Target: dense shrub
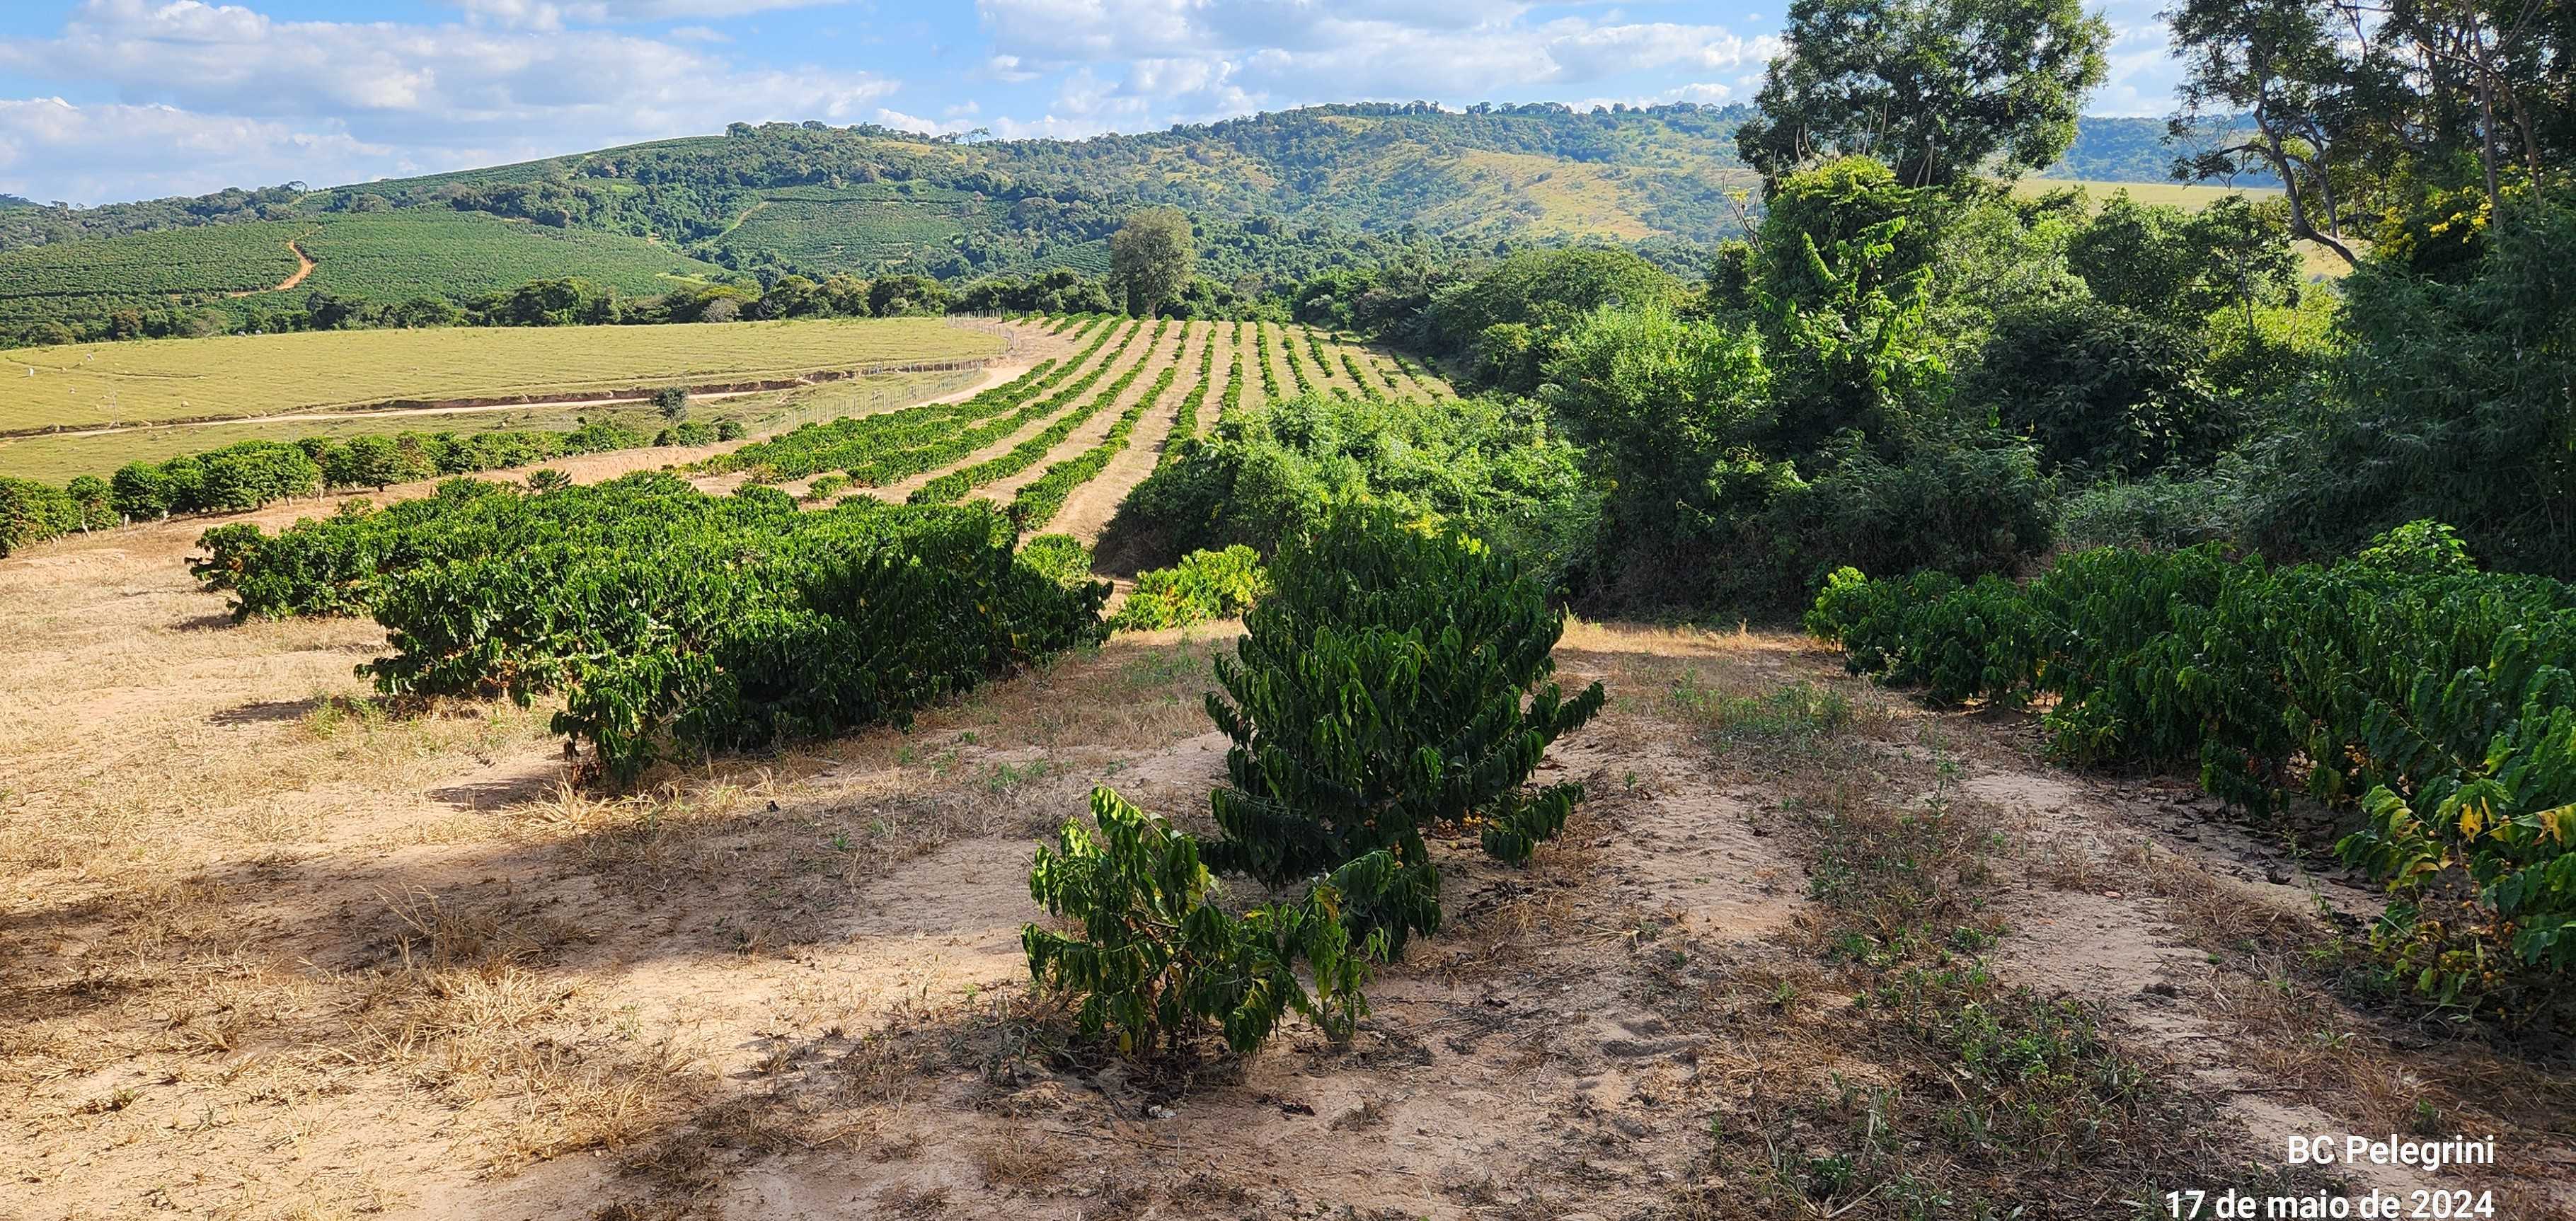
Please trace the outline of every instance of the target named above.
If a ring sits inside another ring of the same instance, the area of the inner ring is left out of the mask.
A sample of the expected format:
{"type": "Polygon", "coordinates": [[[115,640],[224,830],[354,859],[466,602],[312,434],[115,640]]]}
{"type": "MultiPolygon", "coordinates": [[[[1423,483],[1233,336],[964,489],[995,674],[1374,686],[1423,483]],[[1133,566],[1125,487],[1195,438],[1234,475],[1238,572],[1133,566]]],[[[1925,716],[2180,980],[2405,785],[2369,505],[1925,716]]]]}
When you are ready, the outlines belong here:
{"type": "Polygon", "coordinates": [[[656,447],[679,446],[701,446],[713,443],[717,438],[717,431],[714,425],[697,421],[687,421],[661,430],[655,434],[652,443],[656,447]]]}
{"type": "Polygon", "coordinates": [[[635,448],[651,444],[702,444],[715,439],[713,427],[688,423],[654,438],[610,420],[589,422],[569,432],[513,430],[461,434],[408,432],[354,437],[341,442],[313,436],[293,443],[252,441],[155,463],[135,462],[122,467],[103,485],[94,479],[81,482],[86,500],[127,519],[155,519],[174,514],[246,511],[292,497],[318,495],[327,488],[373,488],[532,464],[563,456],[635,448]]]}
{"type": "Polygon", "coordinates": [[[1183,455],[1159,468],[1128,496],[1102,547],[1131,548],[1145,564],[1167,563],[1190,551],[1242,545],[1266,552],[1310,525],[1331,498],[1364,495],[1456,522],[1528,566],[1552,589],[1591,549],[1601,490],[1578,466],[1578,454],[1531,405],[1495,399],[1449,399],[1427,402],[1352,399],[1319,394],[1278,401],[1260,409],[1228,413],[1183,455]]]}
{"type": "Polygon", "coordinates": [[[1611,248],[1578,247],[1517,252],[1478,277],[1441,292],[1423,313],[1430,340],[1467,358],[1471,386],[1525,394],[1537,389],[1540,370],[1553,357],[1558,339],[1568,329],[1605,305],[1676,304],[1685,296],[1680,282],[1635,253],[1611,248]]]}
{"type": "Polygon", "coordinates": [[[2044,468],[2079,467],[2095,471],[2145,472],[2170,465],[2204,467],[2241,438],[2245,424],[2205,378],[2206,346],[2189,320],[2152,316],[2132,309],[2077,300],[2019,311],[2000,320],[1976,370],[1960,391],[1973,401],[1991,405],[2004,427],[2035,444],[2044,468]]]}
{"type": "Polygon", "coordinates": [[[2576,412],[2569,408],[2569,388],[2576,380],[2576,228],[2576,202],[2559,198],[2511,201],[2451,281],[2420,276],[2394,261],[2366,260],[2343,285],[2343,351],[2332,359],[2331,394],[2304,413],[2287,418],[2261,448],[2263,471],[2252,540],[2277,553],[2329,555],[2346,552],[2372,533],[2418,517],[2436,517],[2454,524],[2475,551],[2497,567],[2576,579],[2576,412]]]}
{"type": "Polygon", "coordinates": [[[1772,548],[1774,570],[1810,590],[1825,571],[1848,564],[1869,572],[1902,573],[1930,567],[1964,575],[2005,572],[2048,547],[2053,529],[2042,503],[2045,488],[2028,449],[2008,444],[1985,447],[1964,443],[1919,447],[1901,463],[1887,462],[1865,447],[1853,446],[1826,475],[1779,491],[1757,517],[1747,545],[1759,540],[1772,548]]]}
{"type": "Polygon", "coordinates": [[[157,518],[171,514],[247,510],[293,496],[319,494],[324,482],[324,469],[304,447],[281,442],[247,441],[216,450],[173,458],[161,463],[131,463],[117,471],[111,481],[111,501],[116,512],[128,518],[157,518]]]}
{"type": "Polygon", "coordinates": [[[0,558],[24,546],[83,530],[104,528],[119,524],[94,478],[65,490],[29,480],[0,477],[0,558]]]}
{"type": "Polygon", "coordinates": [[[1034,570],[1069,588],[1081,587],[1094,582],[1091,552],[1073,537],[1063,534],[1048,534],[1030,538],[1020,547],[1020,559],[1034,570]]]}
{"type": "Polygon", "coordinates": [[[2108,546],[2169,550],[2238,538],[2244,506],[2243,463],[2229,462],[2203,477],[2189,478],[2160,473],[2132,482],[2109,480],[2061,490],[2049,503],[2057,545],[2078,552],[2108,546]]]}
{"type": "Polygon", "coordinates": [[[1767,374],[1751,328],[1679,317],[1666,309],[1602,311],[1570,330],[1546,370],[1545,402],[1584,449],[1583,458],[1610,487],[1600,533],[1630,585],[1658,577],[1686,585],[1664,592],[1686,598],[1708,592],[1691,580],[1706,563],[1710,520],[1734,511],[1743,481],[1711,476],[1722,461],[1756,443],[1772,421],[1767,374]]]}
{"type": "Polygon", "coordinates": [[[1345,504],[1283,548],[1271,571],[1275,590],[1252,609],[1234,659],[1219,659],[1209,713],[1232,740],[1227,786],[1212,796],[1214,818],[1225,837],[1208,851],[1211,864],[1281,885],[1384,850],[1396,863],[1379,888],[1351,888],[1344,895],[1355,928],[1386,930],[1398,949],[1409,933],[1437,928],[1439,880],[1422,835],[1431,827],[1473,825],[1489,854],[1517,862],[1559,830],[1582,789],[1571,782],[1533,791],[1524,788],[1550,742],[1590,720],[1605,700],[1597,682],[1568,701],[1549,678],[1564,619],[1521,565],[1447,526],[1416,525],[1385,506],[1345,504]]]}
{"type": "Polygon", "coordinates": [[[263,537],[243,526],[209,532],[200,578],[237,595],[237,615],[369,611],[387,628],[393,653],[366,666],[382,691],[400,696],[563,693],[555,730],[595,744],[601,765],[623,782],[670,753],[760,748],[882,721],[900,722],[929,701],[1077,643],[1099,640],[1104,585],[1070,588],[1014,557],[1015,531],[989,507],[899,508],[868,501],[807,513],[772,488],[710,498],[669,474],[645,474],[538,495],[475,480],[452,480],[434,497],[379,511],[360,509],[263,537]]]}

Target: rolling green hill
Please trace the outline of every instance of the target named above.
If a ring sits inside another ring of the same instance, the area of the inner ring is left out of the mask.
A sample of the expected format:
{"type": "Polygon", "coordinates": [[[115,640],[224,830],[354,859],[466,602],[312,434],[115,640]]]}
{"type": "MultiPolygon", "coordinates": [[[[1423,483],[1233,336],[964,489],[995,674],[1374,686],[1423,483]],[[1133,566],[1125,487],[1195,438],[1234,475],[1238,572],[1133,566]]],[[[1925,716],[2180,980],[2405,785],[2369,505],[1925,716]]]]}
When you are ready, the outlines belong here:
{"type": "MultiPolygon", "coordinates": [[[[1104,272],[1107,237],[1134,207],[1167,204],[1187,209],[1200,223],[1203,273],[1238,286],[1281,282],[1337,264],[1380,262],[1409,250],[1442,258],[1512,244],[1602,240],[1696,264],[1698,248],[1734,235],[1740,220],[1728,194],[1755,182],[1736,157],[1733,132],[1749,110],[1688,105],[1579,111],[1553,104],[1444,110],[1424,104],[1322,106],[1155,132],[1080,140],[960,140],[876,128],[776,123],[509,165],[320,190],[295,185],[90,209],[0,208],[0,336],[52,321],[88,320],[91,334],[118,310],[222,310],[239,321],[281,305],[300,250],[319,264],[291,287],[384,303],[430,295],[464,303],[539,278],[578,276],[634,296],[730,276],[919,274],[955,281],[1060,268],[1104,272]]],[[[2154,119],[2093,119],[2058,174],[2101,180],[2159,180],[2169,157],[2154,119]]]]}
{"type": "Polygon", "coordinates": [[[32,246],[0,254],[0,331],[15,331],[31,323],[99,317],[119,310],[214,309],[242,315],[290,294],[299,303],[312,291],[377,301],[399,301],[424,296],[467,298],[507,289],[537,278],[579,276],[634,294],[655,293],[724,273],[722,269],[641,239],[607,233],[554,229],[482,214],[425,209],[400,213],[320,215],[310,219],[246,221],[32,246]],[[287,294],[274,291],[299,273],[298,248],[315,263],[287,294]]]}

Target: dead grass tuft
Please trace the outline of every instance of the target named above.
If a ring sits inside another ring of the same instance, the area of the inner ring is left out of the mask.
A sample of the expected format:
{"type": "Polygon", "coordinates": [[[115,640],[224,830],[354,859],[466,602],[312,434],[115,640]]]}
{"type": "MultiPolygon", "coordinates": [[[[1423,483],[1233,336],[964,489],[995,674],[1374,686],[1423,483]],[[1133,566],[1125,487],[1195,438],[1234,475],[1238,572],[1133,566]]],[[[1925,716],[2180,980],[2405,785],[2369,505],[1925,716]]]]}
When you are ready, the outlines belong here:
{"type": "Polygon", "coordinates": [[[1050,1137],[987,1140],[973,1147],[972,1158],[988,1186],[1010,1192],[1036,1193],[1058,1182],[1064,1168],[1072,1164],[1062,1142],[1050,1137]]]}

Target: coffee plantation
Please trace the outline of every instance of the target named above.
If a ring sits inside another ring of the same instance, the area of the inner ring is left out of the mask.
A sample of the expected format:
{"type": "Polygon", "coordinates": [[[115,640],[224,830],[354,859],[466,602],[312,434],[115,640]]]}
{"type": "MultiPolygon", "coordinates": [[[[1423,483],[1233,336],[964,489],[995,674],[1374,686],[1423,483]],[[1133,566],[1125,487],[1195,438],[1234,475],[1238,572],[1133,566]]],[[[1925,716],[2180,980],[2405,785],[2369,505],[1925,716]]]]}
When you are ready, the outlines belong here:
{"type": "Polygon", "coordinates": [[[607,776],[627,784],[657,759],[765,748],[878,723],[900,723],[928,703],[1101,635],[1102,585],[1068,586],[1018,560],[1011,525],[987,506],[911,508],[863,502],[808,513],[783,493],[756,487],[714,498],[669,475],[645,474],[538,494],[469,479],[447,482],[434,497],[375,511],[362,507],[270,535],[240,524],[209,532],[197,571],[210,587],[234,592],[238,616],[370,612],[388,631],[391,653],[362,668],[388,696],[562,696],[554,730],[590,745],[607,776]]]}

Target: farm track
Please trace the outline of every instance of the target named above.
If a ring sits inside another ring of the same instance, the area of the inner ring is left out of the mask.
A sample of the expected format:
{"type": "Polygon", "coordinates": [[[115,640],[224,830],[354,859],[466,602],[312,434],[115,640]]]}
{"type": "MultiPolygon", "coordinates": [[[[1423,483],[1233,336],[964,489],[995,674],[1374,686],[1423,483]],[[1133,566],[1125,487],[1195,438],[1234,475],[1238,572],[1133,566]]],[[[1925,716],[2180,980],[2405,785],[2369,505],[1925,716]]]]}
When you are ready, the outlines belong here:
{"type": "Polygon", "coordinates": [[[272,288],[230,292],[226,296],[235,299],[264,294],[289,291],[300,285],[316,270],[318,263],[301,247],[300,241],[310,233],[288,241],[286,245],[299,261],[299,268],[284,280],[272,288]]]}
{"type": "MultiPolygon", "coordinates": [[[[1832,1104],[1839,1081],[1942,1085],[1869,1058],[1873,1022],[1817,938],[1834,907],[1816,895],[1789,802],[1818,783],[1796,764],[1729,747],[1660,691],[1843,691],[1859,710],[1846,781],[1901,811],[1938,780],[1925,740],[1947,741],[1960,817],[1993,818],[2038,863],[1992,881],[2011,926],[1992,960],[2004,983],[2085,998],[2129,1047],[2169,1052],[2198,1106],[2249,1119],[2242,1150],[2277,1161],[2279,1132],[2378,1131],[2341,1088],[2300,1090],[2246,1041],[2217,988],[2246,978],[2188,942],[2173,918],[2188,909],[2120,863],[2137,848],[2244,920],[2311,922],[2317,894],[2263,879],[2281,855],[2249,831],[2168,813],[2189,791],[2077,778],[2031,762],[2017,721],[1891,702],[1801,637],[1583,623],[1557,649],[1566,682],[1607,681],[1611,707],[1547,753],[1544,777],[1588,786],[1567,833],[1522,868],[1437,840],[1448,922],[1370,984],[1373,1014],[1347,1046],[1294,1022],[1266,1054],[1178,1087],[1141,1073],[1080,1069],[1007,1040],[1052,1011],[1031,1002],[1019,942],[1031,846],[1100,783],[1184,820],[1223,779],[1224,750],[1197,698],[1235,626],[1134,635],[927,711],[914,726],[667,772],[645,796],[566,789],[544,712],[466,701],[437,715],[349,720],[368,700],[349,664],[383,648],[382,630],[360,618],[228,625],[179,564],[189,532],[170,527],[60,545],[0,570],[0,599],[37,608],[0,649],[0,714],[31,709],[2,844],[19,865],[0,890],[13,1039],[0,1055],[19,1103],[1,1120],[28,1216],[135,1216],[137,1196],[184,1216],[896,1216],[932,1197],[951,1215],[1072,1221],[1118,1199],[1169,1198],[1176,1216],[1700,1216],[1717,1158],[1761,1159],[1764,1107],[1832,1104]]],[[[2524,1139],[2521,1159],[2470,1175],[2530,1217],[2564,1215],[2570,1165],[2524,1139]]],[[[2405,1063],[2452,1091],[2496,1063],[2465,1042],[2405,1063]]],[[[2356,1046],[2387,1038],[2368,1018],[2331,1007],[2318,1020],[2356,1046]]],[[[2298,1057],[2339,1056],[2303,1024],[2279,1035],[2298,1057]]],[[[2328,876],[2312,882],[2338,908],[2368,897],[2328,876]]],[[[1724,1216],[1817,1217],[1830,1210],[1744,1209],[1724,1216]]]]}
{"type": "MultiPolygon", "coordinates": [[[[1087,546],[1094,545],[1129,494],[1156,469],[1183,405],[1199,383],[1197,354],[1218,341],[1220,323],[1184,330],[1182,346],[1175,357],[1181,372],[1156,408],[1139,420],[1127,446],[1088,481],[1073,490],[1047,528],[1047,532],[1069,534],[1087,546]],[[1199,340],[1194,346],[1187,341],[1195,334],[1199,340]]],[[[1224,376],[1225,364],[1214,362],[1209,373],[1210,390],[1199,410],[1202,429],[1209,423],[1224,376]]]]}
{"type": "MultiPolygon", "coordinates": [[[[891,484],[858,490],[900,504],[914,491],[951,472],[965,469],[1013,450],[1020,443],[1045,431],[1068,412],[1077,411],[1124,372],[1146,358],[1144,338],[1150,331],[1150,325],[1114,348],[1105,347],[1093,360],[1106,363],[1104,376],[1082,397],[1064,406],[1060,411],[1029,422],[1007,436],[951,464],[923,472],[891,484]]],[[[1068,381],[1078,380],[1100,364],[1079,365],[1068,381]]],[[[987,495],[983,489],[976,489],[968,498],[987,495]]]]}

